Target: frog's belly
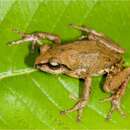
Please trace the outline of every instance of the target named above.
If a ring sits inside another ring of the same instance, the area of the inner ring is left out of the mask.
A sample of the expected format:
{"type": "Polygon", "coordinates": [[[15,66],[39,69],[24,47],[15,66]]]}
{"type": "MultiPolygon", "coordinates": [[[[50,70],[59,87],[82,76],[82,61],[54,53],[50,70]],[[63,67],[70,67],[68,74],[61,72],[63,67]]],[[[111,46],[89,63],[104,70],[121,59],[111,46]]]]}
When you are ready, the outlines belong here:
{"type": "Polygon", "coordinates": [[[65,73],[65,74],[70,76],[73,77],[78,78],[85,79],[87,75],[92,76],[98,76],[103,75],[109,71],[106,69],[101,70],[97,72],[89,72],[85,70],[87,69],[76,69],[78,70],[67,72],[69,73],[65,73]]]}

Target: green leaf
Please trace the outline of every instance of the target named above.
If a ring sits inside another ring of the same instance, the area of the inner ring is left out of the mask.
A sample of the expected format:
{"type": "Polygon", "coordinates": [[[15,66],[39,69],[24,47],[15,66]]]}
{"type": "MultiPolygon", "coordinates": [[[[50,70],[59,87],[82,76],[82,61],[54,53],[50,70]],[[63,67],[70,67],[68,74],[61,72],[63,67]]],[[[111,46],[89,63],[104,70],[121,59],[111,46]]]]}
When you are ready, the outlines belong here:
{"type": "Polygon", "coordinates": [[[79,129],[83,130],[88,129],[130,129],[129,120],[130,122],[130,93],[129,95],[130,86],[127,87],[125,95],[122,100],[122,106],[127,115],[128,116],[124,119],[117,113],[113,114],[112,120],[106,122],[105,118],[110,108],[110,103],[100,103],[99,100],[107,96],[101,88],[101,77],[92,78],[93,80],[90,100],[87,108],[85,108],[82,120],[79,124],[75,121],[76,113],[71,113],[65,116],[60,116],[59,111],[70,107],[75,103],[69,97],[70,94],[77,96],[83,85],[82,81],[63,75],[54,75],[38,71],[33,68],[33,64],[38,53],[32,54],[30,52],[30,43],[17,46],[10,47],[6,44],[21,37],[11,31],[15,28],[28,33],[38,31],[51,32],[60,35],[63,43],[77,39],[80,34],[81,33],[68,27],[68,24],[72,23],[82,25],[86,25],[98,31],[103,33],[120,44],[121,47],[125,48],[126,52],[124,58],[127,66],[130,65],[130,42],[130,1],[124,1],[88,0],[42,0],[0,0],[0,71],[0,129],[22,129],[26,128],[29,129],[45,129],[49,130],[60,129],[58,130],[67,129],[79,129]]]}

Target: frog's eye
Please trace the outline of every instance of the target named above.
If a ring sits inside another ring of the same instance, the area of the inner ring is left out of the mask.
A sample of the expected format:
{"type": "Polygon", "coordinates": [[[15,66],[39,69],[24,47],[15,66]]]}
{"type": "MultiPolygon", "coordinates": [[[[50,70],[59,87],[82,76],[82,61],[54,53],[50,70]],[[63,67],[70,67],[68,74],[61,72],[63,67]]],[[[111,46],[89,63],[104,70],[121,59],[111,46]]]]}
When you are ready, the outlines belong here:
{"type": "Polygon", "coordinates": [[[49,65],[56,67],[54,66],[59,66],[59,63],[52,61],[48,63],[51,64],[49,65]]]}
{"type": "Polygon", "coordinates": [[[49,66],[52,67],[56,67],[54,68],[59,67],[60,67],[60,65],[57,61],[56,59],[50,59],[49,62],[49,66]]]}

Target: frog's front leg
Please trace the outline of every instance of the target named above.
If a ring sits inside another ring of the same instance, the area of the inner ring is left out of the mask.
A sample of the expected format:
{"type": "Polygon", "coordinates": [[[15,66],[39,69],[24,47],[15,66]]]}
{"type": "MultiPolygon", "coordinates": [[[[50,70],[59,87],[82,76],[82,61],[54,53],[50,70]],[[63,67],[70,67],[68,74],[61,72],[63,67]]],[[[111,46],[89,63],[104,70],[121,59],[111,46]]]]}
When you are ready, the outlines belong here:
{"type": "Polygon", "coordinates": [[[122,115],[124,116],[125,115],[121,108],[120,103],[121,99],[125,92],[128,82],[130,79],[130,68],[125,68],[125,69],[117,73],[116,75],[112,76],[111,76],[108,78],[107,79],[104,85],[104,88],[105,92],[112,92],[113,94],[112,95],[112,96],[103,100],[103,102],[107,101],[111,101],[112,105],[112,107],[110,111],[107,116],[107,119],[110,119],[112,115],[112,113],[116,110],[118,110],[121,114],[122,115]],[[113,91],[114,92],[115,92],[114,94],[113,91]]]}
{"type": "Polygon", "coordinates": [[[77,117],[77,121],[80,121],[81,119],[82,112],[84,107],[87,105],[90,94],[91,81],[91,77],[87,76],[89,77],[85,78],[85,84],[82,97],[81,96],[81,100],[80,98],[79,101],[71,108],[64,111],[61,111],[61,114],[64,114],[69,113],[75,111],[77,111],[78,112],[77,117]]]}
{"type": "Polygon", "coordinates": [[[15,31],[16,32],[22,36],[23,37],[19,40],[11,42],[10,45],[12,45],[21,44],[25,42],[30,42],[28,41],[32,42],[32,50],[36,49],[35,48],[35,45],[38,44],[38,45],[42,45],[41,39],[42,41],[42,39],[46,39],[50,40],[59,45],[61,42],[61,40],[59,36],[51,34],[52,33],[43,32],[39,32],[31,34],[29,34],[21,32],[15,31]]]}

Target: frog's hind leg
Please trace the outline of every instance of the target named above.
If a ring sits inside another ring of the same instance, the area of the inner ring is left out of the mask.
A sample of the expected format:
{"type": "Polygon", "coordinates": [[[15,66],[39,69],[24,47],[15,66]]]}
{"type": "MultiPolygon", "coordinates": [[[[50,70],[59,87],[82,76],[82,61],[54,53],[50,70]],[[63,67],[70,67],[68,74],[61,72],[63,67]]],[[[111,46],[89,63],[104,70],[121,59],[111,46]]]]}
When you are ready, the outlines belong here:
{"type": "Polygon", "coordinates": [[[128,82],[130,79],[130,68],[127,68],[125,69],[113,76],[109,79],[108,77],[104,86],[104,90],[107,92],[111,92],[113,93],[111,97],[105,99],[101,102],[110,101],[111,101],[112,106],[110,111],[107,116],[107,119],[111,119],[112,113],[116,110],[118,110],[121,114],[123,116],[126,114],[122,111],[120,103],[121,101],[121,99],[125,92],[128,82]],[[112,92],[116,91],[115,92],[115,93],[112,92]]]}
{"type": "Polygon", "coordinates": [[[88,76],[85,80],[85,86],[83,92],[83,96],[82,96],[80,100],[79,98],[79,100],[72,108],[62,111],[61,110],[61,114],[65,114],[76,111],[78,112],[77,117],[77,121],[80,121],[81,120],[81,116],[83,111],[83,109],[87,104],[90,94],[91,80],[90,76],[89,78],[88,76]]]}
{"type": "Polygon", "coordinates": [[[110,118],[111,120],[112,114],[115,110],[118,110],[122,116],[125,116],[125,114],[121,108],[120,104],[121,100],[121,97],[124,95],[125,91],[128,81],[126,79],[119,88],[117,92],[117,93],[114,94],[110,97],[103,100],[102,102],[109,101],[111,101],[112,106],[111,109],[108,114],[106,118],[107,119],[109,120],[110,118]]]}

